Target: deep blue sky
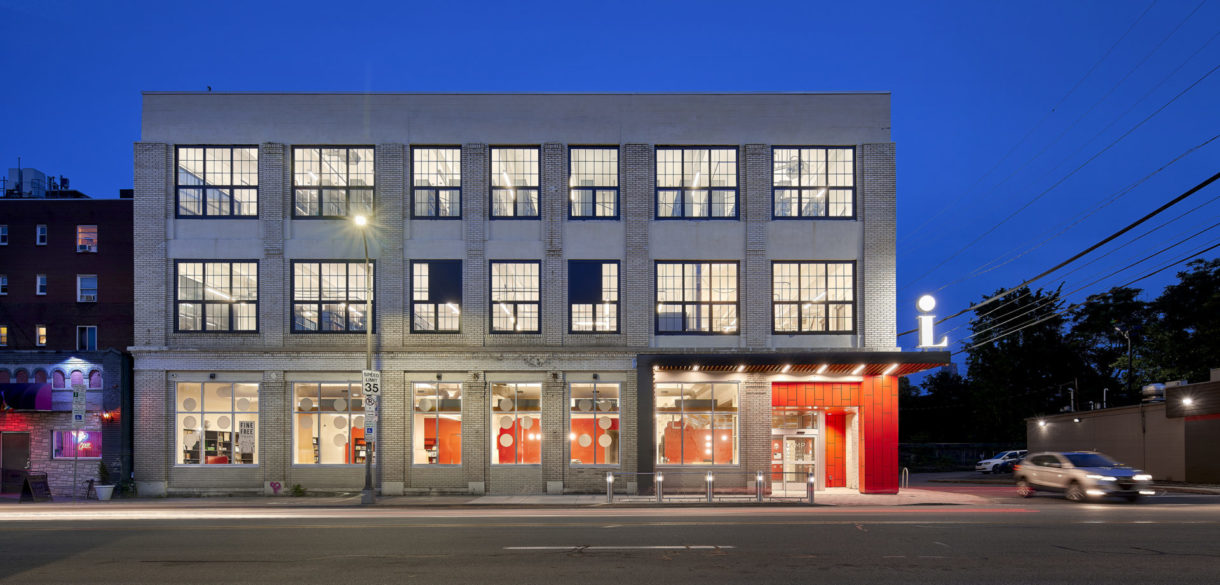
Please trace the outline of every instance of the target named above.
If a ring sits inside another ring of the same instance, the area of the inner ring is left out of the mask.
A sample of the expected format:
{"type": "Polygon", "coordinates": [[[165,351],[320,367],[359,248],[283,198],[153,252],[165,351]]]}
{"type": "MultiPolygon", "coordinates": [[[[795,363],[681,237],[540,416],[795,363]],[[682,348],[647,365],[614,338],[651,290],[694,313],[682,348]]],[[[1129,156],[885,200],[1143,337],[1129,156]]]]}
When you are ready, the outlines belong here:
{"type": "MultiPolygon", "coordinates": [[[[995,270],[951,285],[983,264],[1041,241],[1102,200],[1220,132],[1220,72],[1211,76],[1000,228],[962,249],[1220,64],[1220,2],[1207,2],[1183,23],[1199,0],[1053,2],[597,2],[328,2],[85,2],[0,0],[0,50],[6,70],[0,145],[0,174],[22,158],[25,165],[72,178],[73,188],[104,198],[132,185],[131,142],[138,140],[141,90],[289,91],[541,91],[891,91],[893,135],[898,151],[899,331],[914,327],[914,299],[923,292],[936,292],[943,315],[1054,264],[1220,170],[1220,140],[1201,148],[1045,245],[995,270]]],[[[1068,291],[1216,222],[1220,205],[1210,204],[1159,232],[1067,277],[1068,291]]],[[[1163,266],[1159,258],[1075,293],[1074,300],[1163,266]]],[[[1169,257],[1220,237],[1218,228],[1165,255],[1169,257]]],[[[1196,205],[1220,195],[1218,184],[1187,201],[1196,205]]],[[[1153,297],[1174,272],[1144,282],[1153,297]]]]}

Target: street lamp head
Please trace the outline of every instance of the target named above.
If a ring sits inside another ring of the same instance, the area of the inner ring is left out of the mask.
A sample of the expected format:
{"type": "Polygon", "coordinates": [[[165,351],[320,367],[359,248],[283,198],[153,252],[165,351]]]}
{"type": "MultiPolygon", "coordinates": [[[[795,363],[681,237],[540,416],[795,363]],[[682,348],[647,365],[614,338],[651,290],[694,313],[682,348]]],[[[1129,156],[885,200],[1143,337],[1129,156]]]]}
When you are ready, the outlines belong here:
{"type": "Polygon", "coordinates": [[[353,219],[356,225],[362,227],[368,225],[368,218],[363,215],[356,215],[353,219]]]}

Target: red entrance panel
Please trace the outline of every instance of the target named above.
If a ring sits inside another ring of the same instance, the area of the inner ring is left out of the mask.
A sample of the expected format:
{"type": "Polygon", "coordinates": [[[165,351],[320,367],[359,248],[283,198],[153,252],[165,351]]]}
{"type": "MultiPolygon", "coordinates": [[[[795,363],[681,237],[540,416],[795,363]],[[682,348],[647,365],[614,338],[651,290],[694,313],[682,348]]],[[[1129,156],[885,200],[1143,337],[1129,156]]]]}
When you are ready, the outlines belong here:
{"type": "Polygon", "coordinates": [[[825,475],[825,487],[846,487],[846,416],[840,413],[836,414],[828,413],[825,418],[826,422],[825,445],[825,462],[823,467],[825,475]]]}

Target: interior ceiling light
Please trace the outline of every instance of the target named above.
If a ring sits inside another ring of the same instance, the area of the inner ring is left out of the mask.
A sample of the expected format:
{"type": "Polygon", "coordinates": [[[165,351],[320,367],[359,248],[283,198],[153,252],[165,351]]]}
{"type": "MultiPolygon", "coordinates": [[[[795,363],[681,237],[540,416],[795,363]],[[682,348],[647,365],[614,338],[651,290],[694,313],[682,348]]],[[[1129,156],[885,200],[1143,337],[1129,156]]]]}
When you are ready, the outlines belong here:
{"type": "Polygon", "coordinates": [[[889,366],[883,371],[882,375],[888,375],[898,368],[899,364],[898,363],[894,363],[889,366]]]}
{"type": "Polygon", "coordinates": [[[741,365],[739,365],[737,369],[737,372],[743,372],[746,370],[746,366],[743,364],[741,365]]]}
{"type": "Polygon", "coordinates": [[[782,367],[781,372],[784,373],[788,373],[791,369],[791,364],[786,364],[782,367]]]}
{"type": "Polygon", "coordinates": [[[852,375],[858,375],[864,372],[866,365],[864,364],[860,364],[852,371],[852,375]]]}
{"type": "Polygon", "coordinates": [[[698,364],[694,364],[693,366],[692,364],[692,370],[693,372],[697,372],[700,370],[700,366],[698,364]]]}
{"type": "Polygon", "coordinates": [[[823,374],[827,371],[828,367],[828,364],[822,364],[818,369],[816,373],[819,374],[823,374]]]}

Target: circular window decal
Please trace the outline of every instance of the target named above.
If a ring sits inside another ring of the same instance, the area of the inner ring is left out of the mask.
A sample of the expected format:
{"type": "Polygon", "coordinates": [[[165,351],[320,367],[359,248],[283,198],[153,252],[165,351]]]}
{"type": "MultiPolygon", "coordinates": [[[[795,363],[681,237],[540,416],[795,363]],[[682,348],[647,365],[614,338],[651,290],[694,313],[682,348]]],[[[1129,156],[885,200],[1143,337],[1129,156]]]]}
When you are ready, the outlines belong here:
{"type": "Polygon", "coordinates": [[[513,445],[513,439],[512,435],[508,434],[502,434],[499,439],[499,444],[503,447],[509,447],[513,445]]]}
{"type": "Polygon", "coordinates": [[[192,416],[188,416],[183,419],[182,423],[184,428],[189,429],[193,429],[197,428],[198,420],[192,416]]]}
{"type": "Polygon", "coordinates": [[[195,399],[187,397],[183,400],[182,404],[184,410],[191,411],[197,410],[198,405],[195,399]]]}
{"type": "Polygon", "coordinates": [[[300,410],[308,411],[313,409],[313,401],[309,398],[302,398],[299,403],[300,410]]]}
{"type": "Polygon", "coordinates": [[[533,419],[527,417],[521,418],[521,426],[525,429],[531,429],[533,425],[533,419]]]}
{"type": "Polygon", "coordinates": [[[612,443],[612,438],[608,435],[604,434],[598,438],[598,442],[601,447],[610,447],[612,443]]]}
{"type": "Polygon", "coordinates": [[[509,416],[502,416],[499,422],[501,428],[506,429],[511,429],[513,426],[513,417],[509,416]]]}
{"type": "Polygon", "coordinates": [[[241,398],[236,401],[236,406],[238,410],[243,411],[249,411],[251,403],[249,399],[245,398],[241,398]]]}
{"type": "Polygon", "coordinates": [[[218,419],[218,425],[221,430],[230,428],[231,421],[228,416],[220,416],[218,419]]]}
{"type": "Polygon", "coordinates": [[[605,430],[609,430],[612,426],[613,422],[609,417],[599,417],[598,421],[598,425],[601,429],[605,430]]]}
{"type": "Polygon", "coordinates": [[[582,447],[589,447],[592,443],[591,437],[587,434],[582,434],[578,439],[578,444],[582,447]]]}

